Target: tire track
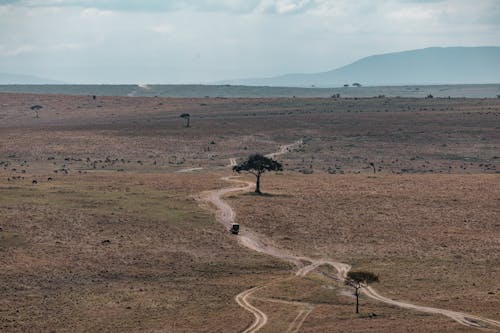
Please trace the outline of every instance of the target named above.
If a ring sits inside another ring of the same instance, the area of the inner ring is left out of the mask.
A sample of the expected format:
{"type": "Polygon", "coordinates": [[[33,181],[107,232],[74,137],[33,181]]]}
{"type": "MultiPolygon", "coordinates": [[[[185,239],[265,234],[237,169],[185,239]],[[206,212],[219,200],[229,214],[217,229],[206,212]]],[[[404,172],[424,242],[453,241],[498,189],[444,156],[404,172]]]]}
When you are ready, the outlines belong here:
{"type": "Polygon", "coordinates": [[[255,292],[263,288],[263,286],[259,286],[261,287],[256,287],[246,290],[239,294],[235,298],[236,302],[242,307],[253,314],[255,318],[255,320],[248,328],[243,331],[243,333],[249,333],[256,332],[266,325],[268,321],[268,316],[263,312],[257,308],[252,305],[247,299],[255,292]]]}
{"type": "Polygon", "coordinates": [[[294,142],[290,144],[280,146],[277,152],[272,153],[265,155],[266,157],[270,158],[274,158],[277,156],[279,156],[287,153],[297,148],[304,143],[302,139],[299,140],[294,142]]]}
{"type": "Polygon", "coordinates": [[[370,286],[367,286],[361,289],[366,296],[384,303],[403,308],[431,314],[440,314],[450,318],[463,325],[471,327],[482,328],[500,328],[500,322],[493,320],[477,316],[455,311],[417,305],[390,299],[381,295],[370,286]]]}
{"type": "MultiPolygon", "coordinates": [[[[241,231],[237,238],[240,244],[252,250],[278,258],[295,264],[299,268],[294,275],[302,278],[322,265],[329,265],[336,269],[337,273],[336,279],[343,282],[346,278],[351,266],[347,264],[330,260],[317,259],[295,256],[273,246],[271,241],[247,229],[241,231]]],[[[362,290],[363,294],[375,300],[398,307],[426,313],[444,315],[465,326],[476,328],[487,328],[500,332],[500,322],[495,320],[444,309],[422,306],[395,300],[382,296],[370,286],[365,286],[362,290]]],[[[233,208],[221,198],[228,193],[246,191],[253,188],[253,183],[236,179],[237,176],[222,177],[223,180],[244,186],[223,188],[225,189],[202,192],[198,200],[213,204],[216,208],[216,219],[228,229],[235,220],[235,214],[233,208]]],[[[255,292],[263,289],[271,284],[254,287],[235,296],[236,303],[255,316],[255,321],[242,333],[255,333],[265,326],[269,320],[266,314],[251,304],[249,300],[255,292]]],[[[314,308],[313,305],[307,303],[280,301],[280,302],[304,307],[290,325],[287,332],[297,332],[314,308]]],[[[302,144],[302,139],[289,145],[281,146],[278,152],[266,155],[271,158],[281,155],[302,144]]],[[[235,159],[230,159],[232,165],[235,159]]]]}
{"type": "Polygon", "coordinates": [[[303,310],[299,312],[297,316],[288,328],[287,333],[298,333],[302,325],[306,319],[313,310],[315,308],[311,307],[310,309],[303,310]]]}

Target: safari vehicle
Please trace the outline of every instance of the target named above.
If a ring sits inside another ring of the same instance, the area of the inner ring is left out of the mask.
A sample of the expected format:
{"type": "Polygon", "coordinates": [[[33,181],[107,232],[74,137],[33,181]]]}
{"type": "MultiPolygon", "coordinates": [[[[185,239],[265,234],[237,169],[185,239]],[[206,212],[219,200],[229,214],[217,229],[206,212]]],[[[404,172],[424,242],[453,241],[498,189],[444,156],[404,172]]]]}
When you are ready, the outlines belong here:
{"type": "Polygon", "coordinates": [[[231,228],[229,230],[231,233],[237,235],[239,232],[239,226],[240,228],[239,224],[235,223],[234,222],[231,226],[231,228]]]}

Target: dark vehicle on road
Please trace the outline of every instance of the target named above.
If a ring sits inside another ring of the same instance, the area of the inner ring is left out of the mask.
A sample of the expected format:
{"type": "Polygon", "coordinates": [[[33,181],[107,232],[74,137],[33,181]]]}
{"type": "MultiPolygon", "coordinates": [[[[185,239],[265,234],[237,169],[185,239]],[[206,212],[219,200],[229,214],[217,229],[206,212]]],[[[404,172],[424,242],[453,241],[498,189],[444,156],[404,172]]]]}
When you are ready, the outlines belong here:
{"type": "Polygon", "coordinates": [[[233,234],[237,235],[239,232],[239,226],[240,228],[239,224],[233,223],[231,226],[230,230],[229,231],[233,234]]]}

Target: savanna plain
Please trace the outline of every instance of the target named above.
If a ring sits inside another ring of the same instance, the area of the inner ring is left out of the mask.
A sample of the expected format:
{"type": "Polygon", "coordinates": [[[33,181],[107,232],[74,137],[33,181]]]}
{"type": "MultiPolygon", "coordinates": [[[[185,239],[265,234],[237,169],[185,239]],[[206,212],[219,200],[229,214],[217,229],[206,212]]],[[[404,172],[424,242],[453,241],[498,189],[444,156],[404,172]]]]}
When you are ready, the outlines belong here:
{"type": "MultiPolygon", "coordinates": [[[[338,261],[377,274],[380,281],[373,286],[379,293],[394,300],[465,313],[500,322],[500,99],[425,98],[183,98],[79,96],[1,93],[0,106],[0,332],[244,332],[254,323],[254,315],[238,305],[234,297],[248,289],[261,286],[247,300],[268,318],[258,332],[454,332],[500,331],[498,325],[464,325],[445,316],[397,307],[360,295],[360,314],[356,314],[353,290],[338,279],[332,266],[320,265],[303,276],[295,274],[300,265],[248,249],[217,220],[216,207],[199,199],[208,191],[240,186],[221,178],[233,175],[230,165],[242,161],[252,153],[273,154],[283,145],[297,143],[275,158],[283,164],[283,172],[263,174],[261,196],[249,190],[230,192],[223,198],[234,210],[241,229],[294,256],[338,261]],[[190,127],[180,115],[189,113],[190,127]]],[[[242,175],[237,179],[255,181],[252,175],[242,175]]]]}

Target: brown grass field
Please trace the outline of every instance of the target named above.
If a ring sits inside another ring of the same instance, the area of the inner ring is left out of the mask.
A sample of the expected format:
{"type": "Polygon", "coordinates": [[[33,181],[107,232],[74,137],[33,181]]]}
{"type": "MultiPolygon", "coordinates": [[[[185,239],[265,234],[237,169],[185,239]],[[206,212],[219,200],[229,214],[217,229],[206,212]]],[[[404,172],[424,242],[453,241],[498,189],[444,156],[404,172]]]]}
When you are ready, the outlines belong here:
{"type": "Polygon", "coordinates": [[[479,332],[445,317],[396,308],[361,297],[361,315],[355,315],[352,291],[327,277],[335,273],[326,266],[302,278],[292,276],[293,265],[243,248],[215,219],[210,207],[201,205],[194,199],[202,191],[232,186],[219,178],[230,175],[229,158],[241,160],[253,152],[271,153],[283,144],[303,139],[301,147],[277,158],[286,166],[283,173],[263,176],[264,197],[244,192],[227,196],[243,229],[250,229],[296,255],[335,259],[378,274],[381,282],[373,286],[384,295],[402,301],[460,311],[500,321],[500,99],[414,99],[392,98],[347,99],[193,99],[73,96],[0,93],[0,332],[242,332],[254,317],[236,304],[233,297],[248,288],[276,281],[256,294],[251,303],[269,315],[269,322],[260,332],[285,332],[301,308],[281,301],[305,302],[314,307],[299,332],[479,332]],[[180,113],[190,112],[192,128],[185,128],[180,113]],[[29,107],[42,104],[38,117],[29,107]],[[176,172],[191,168],[203,168],[189,173],[176,172]],[[377,168],[374,175],[370,162],[377,168]]]}

